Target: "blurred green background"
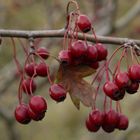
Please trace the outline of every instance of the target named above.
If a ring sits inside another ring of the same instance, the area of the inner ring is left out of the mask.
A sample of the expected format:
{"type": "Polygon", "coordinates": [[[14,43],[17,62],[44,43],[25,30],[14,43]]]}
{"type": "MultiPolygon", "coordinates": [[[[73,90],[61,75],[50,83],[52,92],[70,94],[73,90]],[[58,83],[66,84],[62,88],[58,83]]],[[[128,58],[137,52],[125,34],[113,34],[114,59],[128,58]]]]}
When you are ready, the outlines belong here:
{"type": "MultiPolygon", "coordinates": [[[[37,122],[32,122],[27,125],[22,125],[16,122],[13,117],[13,113],[15,108],[18,103],[17,95],[19,79],[17,78],[12,78],[14,74],[16,68],[14,63],[12,59],[13,53],[12,48],[12,44],[10,38],[4,38],[1,46],[0,47],[0,106],[1,110],[0,113],[0,140],[30,140],[28,139],[37,140],[103,140],[101,139],[108,140],[140,140],[140,113],[139,109],[140,103],[139,91],[137,94],[130,96],[126,96],[124,100],[121,102],[122,106],[123,113],[128,117],[130,121],[130,125],[128,130],[123,132],[117,130],[110,134],[105,133],[101,130],[97,133],[89,133],[85,127],[85,120],[89,113],[91,109],[84,107],[81,103],[81,109],[77,110],[72,103],[69,96],[67,98],[63,103],[56,103],[49,98],[48,93],[48,86],[47,80],[43,82],[39,78],[39,82],[42,82],[36,93],[42,95],[47,98],[48,104],[48,110],[45,117],[43,121],[37,122]]],[[[0,29],[13,29],[32,30],[55,29],[59,29],[65,27],[65,15],[66,7],[68,0],[4,0],[0,0],[0,29]]],[[[100,33],[105,35],[140,39],[140,12],[133,17],[130,21],[126,23],[121,27],[115,26],[117,21],[126,14],[130,12],[134,5],[139,5],[140,9],[140,0],[97,0],[85,0],[77,0],[80,6],[81,12],[88,15],[93,21],[93,25],[96,31],[100,33]],[[115,2],[117,8],[109,12],[107,6],[112,2],[112,8],[115,2]],[[109,15],[97,15],[97,13],[100,8],[107,11],[102,13],[106,13],[109,15]],[[107,29],[109,25],[111,29],[105,32],[103,28],[107,29]],[[109,17],[112,17],[107,21],[105,20],[109,17]],[[95,14],[98,17],[95,20],[95,14]],[[100,27],[96,26],[101,23],[100,27]],[[105,22],[102,26],[103,20],[105,22]],[[95,4],[96,2],[99,7],[95,4]]],[[[61,49],[62,45],[61,39],[48,38],[46,39],[42,39],[39,45],[47,47],[52,54],[57,56],[58,51],[61,49]]],[[[23,63],[24,57],[23,51],[21,45],[17,39],[15,39],[16,44],[17,48],[17,55],[19,60],[23,63]]],[[[54,66],[57,63],[51,59],[46,62],[50,65],[54,66]]],[[[108,45],[109,51],[112,52],[116,46],[108,45]]],[[[102,106],[103,102],[102,98],[97,102],[98,106],[102,106]]],[[[23,39],[24,44],[28,46],[28,42],[23,39]]],[[[119,55],[114,58],[115,60],[119,59],[119,55]]],[[[125,67],[122,64],[122,70],[125,67]]],[[[103,95],[101,92],[101,96],[103,95]]]]}

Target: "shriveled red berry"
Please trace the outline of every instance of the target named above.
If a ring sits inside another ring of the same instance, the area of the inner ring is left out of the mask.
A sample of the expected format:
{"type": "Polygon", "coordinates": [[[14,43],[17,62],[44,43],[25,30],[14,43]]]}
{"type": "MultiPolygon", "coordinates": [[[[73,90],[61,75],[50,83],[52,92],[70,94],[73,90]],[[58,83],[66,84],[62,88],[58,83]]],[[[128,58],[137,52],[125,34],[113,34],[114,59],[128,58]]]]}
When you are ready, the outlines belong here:
{"type": "Polygon", "coordinates": [[[131,81],[130,80],[127,72],[121,72],[117,74],[115,78],[115,82],[120,89],[123,88],[125,88],[130,85],[131,81]]]}
{"type": "Polygon", "coordinates": [[[93,110],[89,115],[89,119],[92,123],[93,125],[97,126],[101,126],[103,122],[103,116],[102,112],[97,109],[95,110],[93,110]]]}
{"type": "Polygon", "coordinates": [[[43,59],[47,59],[49,57],[49,53],[47,49],[44,47],[39,47],[37,50],[38,55],[42,57],[43,59]]]}
{"type": "Polygon", "coordinates": [[[45,77],[48,75],[48,65],[44,63],[39,63],[36,67],[36,72],[38,76],[45,77]]]}
{"type": "Polygon", "coordinates": [[[27,64],[25,67],[25,71],[28,76],[32,77],[34,75],[35,77],[36,71],[36,64],[34,63],[29,63],[31,64],[27,64]]]}
{"type": "Polygon", "coordinates": [[[119,117],[119,121],[117,127],[119,130],[126,130],[128,128],[129,122],[128,118],[124,115],[122,114],[120,114],[119,117]]]}
{"type": "Polygon", "coordinates": [[[140,65],[139,64],[135,64],[131,66],[128,71],[130,79],[133,81],[138,82],[140,82],[140,65]]]}
{"type": "Polygon", "coordinates": [[[79,15],[77,20],[77,24],[80,30],[85,33],[91,30],[91,22],[87,16],[85,15],[79,15]]]}
{"type": "Polygon", "coordinates": [[[71,60],[70,51],[68,50],[63,50],[59,52],[59,56],[58,57],[61,62],[61,63],[65,64],[69,64],[71,60]]]}
{"type": "Polygon", "coordinates": [[[23,104],[20,104],[16,107],[15,112],[15,117],[18,122],[22,124],[28,124],[31,120],[31,119],[28,113],[28,106],[27,105],[22,103],[23,104]]]}
{"type": "Polygon", "coordinates": [[[57,102],[60,102],[65,100],[66,96],[66,91],[64,87],[60,84],[55,84],[51,85],[51,86],[49,90],[50,96],[50,97],[57,102]]]}
{"type": "Polygon", "coordinates": [[[95,62],[97,60],[98,54],[96,47],[92,45],[88,45],[87,50],[87,59],[92,62],[92,61],[95,62]]]}
{"type": "Polygon", "coordinates": [[[73,42],[70,47],[70,49],[72,57],[76,58],[80,57],[85,56],[87,49],[87,47],[83,41],[78,40],[78,41],[73,42]]]}
{"type": "Polygon", "coordinates": [[[29,107],[28,113],[31,119],[35,120],[33,121],[38,121],[43,119],[45,116],[45,112],[39,113],[37,113],[33,112],[31,108],[29,107]]]}
{"type": "Polygon", "coordinates": [[[98,44],[95,44],[96,50],[97,48],[98,55],[97,60],[100,61],[105,60],[108,54],[108,52],[105,45],[100,43],[96,43],[98,44]]]}
{"type": "Polygon", "coordinates": [[[110,97],[112,99],[117,101],[123,99],[124,95],[125,95],[125,91],[122,89],[121,91],[116,84],[113,82],[109,81],[105,83],[103,87],[103,89],[106,95],[110,97]]]}
{"type": "Polygon", "coordinates": [[[137,82],[135,82],[131,81],[131,84],[128,86],[126,88],[127,93],[132,94],[136,93],[139,87],[139,83],[137,82]]]}
{"type": "Polygon", "coordinates": [[[88,131],[93,132],[97,132],[100,128],[100,126],[95,126],[89,119],[88,117],[85,123],[86,127],[88,130],[88,131]]]}
{"type": "Polygon", "coordinates": [[[34,80],[30,78],[26,79],[25,78],[22,82],[22,88],[25,93],[30,94],[34,93],[36,89],[36,84],[34,80]]]}
{"type": "Polygon", "coordinates": [[[41,96],[37,95],[39,96],[35,96],[31,97],[30,101],[29,102],[29,106],[34,113],[39,114],[44,113],[47,109],[47,103],[45,99],[41,96]]]}

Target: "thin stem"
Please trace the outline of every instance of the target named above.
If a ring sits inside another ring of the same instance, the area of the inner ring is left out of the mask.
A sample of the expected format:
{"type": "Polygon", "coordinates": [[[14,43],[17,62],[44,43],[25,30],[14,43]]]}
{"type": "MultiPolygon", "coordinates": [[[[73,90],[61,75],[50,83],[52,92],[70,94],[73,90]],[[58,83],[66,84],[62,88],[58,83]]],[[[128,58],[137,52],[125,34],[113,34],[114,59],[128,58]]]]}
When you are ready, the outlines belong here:
{"type": "Polygon", "coordinates": [[[93,33],[96,44],[98,43],[98,40],[93,27],[92,28],[92,33],[93,33]]]}
{"type": "Polygon", "coordinates": [[[98,71],[91,83],[92,86],[93,84],[101,72],[103,70],[104,70],[105,65],[106,63],[103,64],[103,65],[98,71]]]}
{"type": "Polygon", "coordinates": [[[105,94],[104,101],[104,112],[106,112],[106,108],[107,100],[107,96],[105,94]]]}
{"type": "Polygon", "coordinates": [[[76,10],[80,15],[80,11],[78,3],[74,0],[70,0],[67,5],[66,9],[67,17],[69,14],[69,10],[70,4],[74,4],[76,6],[76,10]]]}
{"type": "MultiPolygon", "coordinates": [[[[50,77],[49,65],[47,68],[47,76],[50,84],[52,85],[53,83],[50,77]]],[[[39,58],[42,62],[42,63],[46,65],[45,61],[44,60],[39,54],[35,52],[34,54],[39,57],[39,58]]]]}
{"type": "Polygon", "coordinates": [[[25,46],[21,40],[22,39],[18,39],[18,40],[20,43],[27,57],[28,53],[28,52],[25,46]]]}
{"type": "Polygon", "coordinates": [[[118,62],[115,67],[115,69],[113,73],[113,80],[114,78],[114,77],[117,71],[120,72],[120,67],[122,60],[124,57],[126,53],[126,49],[125,47],[118,62]]]}
{"type": "Polygon", "coordinates": [[[17,58],[17,57],[16,53],[17,55],[16,49],[15,42],[13,38],[11,38],[11,39],[13,46],[13,56],[15,63],[17,67],[18,72],[21,74],[22,72],[21,71],[21,67],[19,62],[17,58]]]}
{"type": "Polygon", "coordinates": [[[130,49],[130,50],[132,62],[134,64],[135,63],[134,59],[133,50],[131,46],[130,49]]]}
{"type": "MultiPolygon", "coordinates": [[[[98,82],[98,86],[97,86],[94,98],[94,109],[96,109],[96,101],[97,97],[100,87],[101,83],[103,79],[103,78],[102,76],[98,82]]],[[[100,74],[103,75],[104,71],[100,74]]]]}

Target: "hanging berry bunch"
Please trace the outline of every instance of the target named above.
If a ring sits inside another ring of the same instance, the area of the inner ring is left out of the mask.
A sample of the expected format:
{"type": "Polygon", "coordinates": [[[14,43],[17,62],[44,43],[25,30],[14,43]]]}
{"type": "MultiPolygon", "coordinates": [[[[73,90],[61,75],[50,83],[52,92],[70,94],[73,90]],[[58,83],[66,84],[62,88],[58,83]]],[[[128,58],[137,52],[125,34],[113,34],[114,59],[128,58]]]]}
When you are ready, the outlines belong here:
{"type": "MultiPolygon", "coordinates": [[[[124,130],[128,128],[129,123],[128,119],[122,112],[120,104],[120,100],[123,100],[126,94],[132,94],[136,93],[139,87],[140,79],[140,66],[138,57],[140,53],[139,47],[135,43],[128,40],[114,51],[112,55],[108,57],[107,47],[103,44],[99,42],[91,22],[89,18],[85,15],[80,13],[79,7],[76,1],[70,0],[67,6],[67,24],[66,24],[62,50],[58,54],[55,58],[46,48],[42,47],[36,48],[34,44],[34,40],[32,39],[29,40],[30,44],[30,49],[26,53],[26,59],[24,63],[23,70],[20,69],[18,62],[14,54],[14,59],[18,68],[20,75],[20,81],[18,93],[19,100],[19,104],[15,110],[15,117],[17,121],[23,124],[28,124],[31,120],[38,121],[43,119],[45,115],[47,108],[47,102],[44,97],[38,95],[34,95],[37,86],[34,79],[38,76],[43,78],[48,78],[50,85],[49,90],[49,94],[52,100],[56,102],[61,102],[65,100],[69,92],[69,94],[73,103],[77,109],[80,109],[80,101],[84,105],[92,109],[87,118],[85,122],[87,129],[91,132],[97,132],[101,127],[104,131],[109,133],[114,131],[115,129],[124,130]],[[46,62],[48,57],[52,57],[57,60],[59,64],[59,68],[54,80],[51,80],[49,66],[46,62]],[[96,107],[96,101],[99,91],[103,93],[104,98],[102,111],[96,107]],[[95,41],[94,45],[86,40],[86,32],[91,32],[91,33],[95,41]],[[120,59],[117,62],[113,67],[111,67],[112,61],[116,54],[121,51],[120,59]],[[121,71],[121,63],[123,59],[126,59],[127,67],[126,71],[121,71]],[[22,98],[22,93],[25,93],[29,98],[28,103],[25,103],[22,98]],[[91,84],[87,82],[84,78],[91,75],[92,79],[91,84]],[[74,3],[76,10],[69,12],[69,7],[74,3]],[[78,39],[80,38],[78,35],[79,31],[84,37],[84,41],[78,39]],[[110,100],[109,107],[107,103],[108,100],[110,100]]],[[[15,45],[14,47],[14,53],[15,51],[15,45]]]]}
{"type": "MultiPolygon", "coordinates": [[[[44,77],[48,77],[50,84],[52,84],[52,83],[49,76],[49,66],[45,63],[44,59],[45,60],[49,57],[49,53],[47,49],[43,47],[36,49],[33,43],[33,39],[31,39],[30,42],[30,46],[29,50],[26,50],[26,59],[24,63],[23,69],[22,72],[19,64],[16,58],[16,56],[14,57],[17,67],[19,71],[20,77],[20,81],[18,93],[19,103],[16,108],[15,111],[15,117],[18,122],[22,124],[28,124],[31,120],[38,121],[43,119],[45,115],[45,113],[47,109],[47,103],[45,98],[39,95],[34,95],[35,92],[37,87],[35,80],[35,79],[37,76],[44,77]],[[27,104],[22,100],[22,93],[25,93],[29,98],[29,100],[27,104]],[[38,64],[36,61],[36,57],[39,61],[38,64]]],[[[12,40],[13,41],[14,49],[15,54],[15,47],[14,40],[12,40]]]]}

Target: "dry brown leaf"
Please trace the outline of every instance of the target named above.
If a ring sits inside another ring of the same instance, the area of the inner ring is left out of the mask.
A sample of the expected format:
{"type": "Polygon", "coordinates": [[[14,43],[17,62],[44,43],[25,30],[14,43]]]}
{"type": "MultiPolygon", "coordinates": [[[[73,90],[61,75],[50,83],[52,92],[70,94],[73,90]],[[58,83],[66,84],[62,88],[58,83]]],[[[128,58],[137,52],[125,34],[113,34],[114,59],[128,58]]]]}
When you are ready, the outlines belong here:
{"type": "Polygon", "coordinates": [[[94,90],[90,84],[83,79],[83,78],[92,74],[96,71],[95,70],[85,65],[71,66],[66,66],[60,65],[59,72],[58,70],[57,78],[56,82],[58,82],[62,84],[66,89],[69,93],[72,100],[77,109],[80,109],[80,100],[84,105],[89,107],[93,105],[93,96],[94,90]]]}

